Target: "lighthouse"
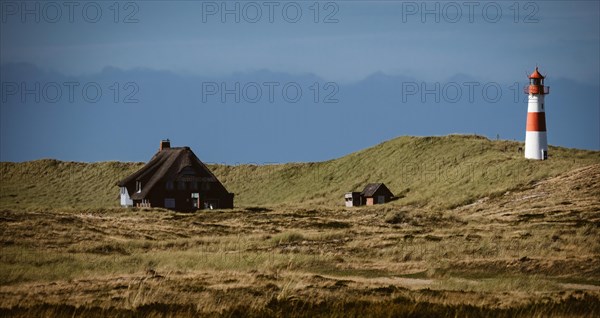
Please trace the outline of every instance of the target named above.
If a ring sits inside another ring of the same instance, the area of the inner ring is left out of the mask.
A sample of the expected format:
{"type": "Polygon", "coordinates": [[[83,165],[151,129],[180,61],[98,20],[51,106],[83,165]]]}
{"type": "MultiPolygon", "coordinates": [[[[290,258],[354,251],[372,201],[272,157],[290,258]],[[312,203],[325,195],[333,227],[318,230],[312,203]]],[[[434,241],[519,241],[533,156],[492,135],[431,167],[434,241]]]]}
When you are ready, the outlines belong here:
{"type": "Polygon", "coordinates": [[[549,93],[549,87],[544,86],[544,76],[541,75],[536,67],[534,72],[529,77],[529,85],[525,87],[525,91],[528,95],[528,110],[526,128],[525,151],[525,158],[529,159],[544,160],[548,158],[548,150],[546,126],[545,113],[545,95],[549,93]]]}

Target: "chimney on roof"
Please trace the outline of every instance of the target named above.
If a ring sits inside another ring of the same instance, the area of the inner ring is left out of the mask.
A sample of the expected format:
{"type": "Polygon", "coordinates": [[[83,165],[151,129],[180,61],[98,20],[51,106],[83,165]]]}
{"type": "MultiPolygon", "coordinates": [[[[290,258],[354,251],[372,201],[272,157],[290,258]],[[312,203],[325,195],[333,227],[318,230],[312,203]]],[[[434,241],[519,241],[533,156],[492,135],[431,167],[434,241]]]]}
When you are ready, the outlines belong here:
{"type": "Polygon", "coordinates": [[[159,151],[163,151],[161,150],[166,149],[170,148],[170,140],[168,139],[164,140],[161,140],[160,145],[159,151]]]}

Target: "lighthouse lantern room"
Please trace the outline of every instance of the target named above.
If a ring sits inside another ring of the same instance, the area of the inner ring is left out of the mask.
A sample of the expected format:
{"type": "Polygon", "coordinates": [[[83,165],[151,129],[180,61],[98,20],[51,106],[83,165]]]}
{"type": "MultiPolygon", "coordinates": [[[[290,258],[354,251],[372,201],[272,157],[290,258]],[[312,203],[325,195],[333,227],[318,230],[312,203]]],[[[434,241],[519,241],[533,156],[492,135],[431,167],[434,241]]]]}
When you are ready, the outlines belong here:
{"type": "Polygon", "coordinates": [[[548,158],[548,151],[547,136],[545,114],[545,95],[549,93],[549,87],[543,85],[545,76],[541,75],[536,67],[534,72],[529,77],[529,85],[525,87],[525,91],[528,95],[528,109],[526,129],[525,150],[525,158],[529,159],[544,160],[548,158]]]}

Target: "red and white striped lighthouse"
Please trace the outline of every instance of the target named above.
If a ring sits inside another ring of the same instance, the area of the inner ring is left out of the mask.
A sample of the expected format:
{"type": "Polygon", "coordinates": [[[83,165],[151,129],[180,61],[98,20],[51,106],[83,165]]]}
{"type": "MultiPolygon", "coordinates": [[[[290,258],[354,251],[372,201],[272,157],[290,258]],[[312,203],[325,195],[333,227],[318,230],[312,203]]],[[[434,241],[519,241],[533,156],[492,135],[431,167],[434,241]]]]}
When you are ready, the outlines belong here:
{"type": "Polygon", "coordinates": [[[525,91],[528,95],[528,109],[526,129],[525,150],[525,158],[529,159],[544,160],[548,158],[548,150],[546,126],[545,113],[545,95],[549,93],[549,87],[544,86],[544,76],[541,75],[536,67],[534,72],[528,77],[530,81],[529,85],[525,87],[525,91]]]}

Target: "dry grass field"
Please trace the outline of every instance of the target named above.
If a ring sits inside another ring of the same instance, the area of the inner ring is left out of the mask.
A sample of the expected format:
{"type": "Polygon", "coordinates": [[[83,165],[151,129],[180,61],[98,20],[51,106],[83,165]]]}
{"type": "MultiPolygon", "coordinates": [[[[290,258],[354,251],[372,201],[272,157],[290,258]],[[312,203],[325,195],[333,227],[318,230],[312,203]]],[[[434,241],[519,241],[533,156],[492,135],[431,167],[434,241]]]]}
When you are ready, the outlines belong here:
{"type": "MultiPolygon", "coordinates": [[[[371,207],[343,208],[341,199],[330,204],[312,198],[256,204],[253,190],[232,177],[251,178],[246,170],[262,167],[216,167],[217,175],[241,195],[239,208],[187,214],[158,209],[124,209],[113,207],[118,189],[102,179],[96,189],[102,189],[102,183],[114,188],[114,196],[107,206],[80,205],[51,197],[52,189],[41,190],[51,205],[45,207],[41,201],[21,201],[19,190],[30,186],[29,176],[19,185],[13,165],[4,163],[0,213],[0,316],[137,317],[256,316],[339,317],[344,316],[367,317],[596,317],[600,316],[600,156],[595,152],[577,152],[571,159],[566,149],[557,149],[555,162],[529,162],[503,151],[506,145],[476,138],[467,142],[481,143],[505,155],[489,157],[528,170],[538,164],[546,167],[509,183],[502,180],[489,186],[456,180],[466,198],[444,198],[458,191],[432,181],[429,192],[411,195],[424,186],[419,179],[405,185],[402,198],[389,204],[371,207]]],[[[306,168],[277,167],[267,174],[279,174],[306,168]]],[[[345,165],[348,157],[314,165],[345,165]]],[[[335,181],[336,175],[325,173],[325,185],[315,191],[327,190],[328,175],[335,181]]],[[[253,178],[264,183],[260,170],[253,178]]]]}

